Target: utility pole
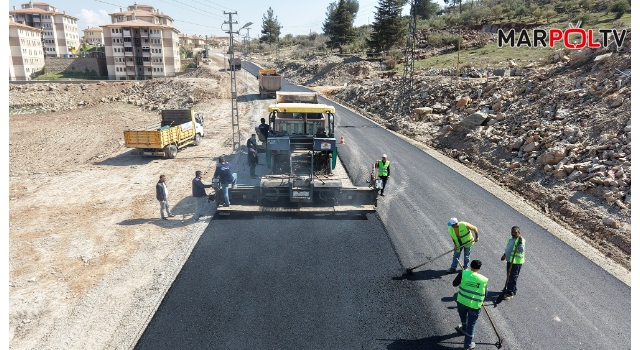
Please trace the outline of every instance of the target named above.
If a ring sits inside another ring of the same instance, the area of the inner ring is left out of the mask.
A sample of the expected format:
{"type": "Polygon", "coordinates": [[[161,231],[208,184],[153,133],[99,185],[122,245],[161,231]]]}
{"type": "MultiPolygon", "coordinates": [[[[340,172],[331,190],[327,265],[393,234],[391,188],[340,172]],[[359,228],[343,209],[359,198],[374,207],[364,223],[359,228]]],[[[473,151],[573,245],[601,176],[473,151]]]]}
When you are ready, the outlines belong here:
{"type": "Polygon", "coordinates": [[[405,53],[404,70],[402,84],[402,92],[400,104],[398,106],[398,113],[402,116],[408,116],[411,111],[411,106],[413,91],[413,81],[415,56],[416,38],[416,0],[411,0],[410,2],[411,6],[408,32],[407,37],[405,53]]]}
{"type": "Polygon", "coordinates": [[[222,24],[229,24],[229,30],[224,32],[229,34],[230,41],[229,48],[229,61],[231,81],[231,96],[232,106],[231,110],[232,118],[232,133],[233,151],[237,151],[240,146],[240,138],[239,121],[237,99],[236,76],[234,57],[234,41],[233,34],[238,34],[238,31],[233,32],[233,24],[237,24],[237,22],[232,20],[232,15],[237,14],[237,12],[224,12],[224,14],[229,16],[229,21],[226,21],[222,24]]]}

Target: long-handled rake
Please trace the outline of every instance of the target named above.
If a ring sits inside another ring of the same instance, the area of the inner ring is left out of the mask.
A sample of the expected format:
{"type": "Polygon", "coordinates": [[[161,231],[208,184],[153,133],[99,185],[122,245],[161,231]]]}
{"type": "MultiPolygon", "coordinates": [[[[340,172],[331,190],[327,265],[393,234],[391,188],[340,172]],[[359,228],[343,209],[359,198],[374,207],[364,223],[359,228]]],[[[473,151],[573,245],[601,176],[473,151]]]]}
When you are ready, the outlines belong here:
{"type": "MultiPolygon", "coordinates": [[[[489,319],[495,333],[498,338],[498,342],[494,345],[499,349],[502,348],[503,343],[503,339],[499,334],[497,329],[484,303],[482,303],[482,306],[489,319]]],[[[459,259],[456,259],[461,269],[463,268],[462,264],[461,264],[459,259]]]]}
{"type": "Polygon", "coordinates": [[[413,270],[428,264],[454,251],[455,250],[459,249],[471,241],[472,240],[470,240],[460,245],[462,246],[457,246],[450,250],[440,255],[421,264],[411,268],[406,268],[406,273],[409,275],[413,275],[413,270]]]}

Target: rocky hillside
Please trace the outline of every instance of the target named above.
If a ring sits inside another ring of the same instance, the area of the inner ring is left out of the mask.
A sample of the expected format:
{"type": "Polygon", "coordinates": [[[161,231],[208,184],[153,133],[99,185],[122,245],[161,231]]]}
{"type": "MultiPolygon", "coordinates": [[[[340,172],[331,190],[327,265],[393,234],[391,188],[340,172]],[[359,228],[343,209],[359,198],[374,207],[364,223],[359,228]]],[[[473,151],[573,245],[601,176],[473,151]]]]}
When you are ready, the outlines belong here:
{"type": "MultiPolygon", "coordinates": [[[[347,87],[330,89],[327,95],[392,129],[425,143],[483,173],[520,194],[543,211],[576,232],[613,259],[630,268],[631,160],[631,117],[630,36],[626,46],[618,52],[609,52],[605,49],[577,51],[554,64],[523,71],[524,76],[458,79],[454,77],[432,76],[434,72],[416,72],[411,114],[403,117],[397,112],[402,86],[402,77],[385,77],[372,67],[367,73],[348,74],[353,63],[340,64],[336,61],[323,66],[315,61],[308,64],[287,64],[282,72],[286,78],[299,83],[337,85],[346,81],[347,87]]],[[[363,65],[373,65],[368,62],[358,62],[363,65]]]]}

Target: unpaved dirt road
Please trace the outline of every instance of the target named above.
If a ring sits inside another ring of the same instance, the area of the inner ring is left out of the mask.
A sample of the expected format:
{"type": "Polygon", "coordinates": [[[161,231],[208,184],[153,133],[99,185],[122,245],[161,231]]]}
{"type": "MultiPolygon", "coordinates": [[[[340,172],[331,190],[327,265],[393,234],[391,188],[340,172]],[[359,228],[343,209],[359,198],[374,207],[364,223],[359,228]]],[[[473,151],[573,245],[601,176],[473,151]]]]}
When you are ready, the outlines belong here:
{"type": "MultiPolygon", "coordinates": [[[[107,349],[130,348],[135,342],[210,219],[194,222],[190,183],[196,169],[206,171],[205,182],[210,181],[215,166],[214,157],[232,154],[230,103],[228,99],[207,98],[230,89],[227,73],[221,72],[221,62],[200,68],[208,78],[173,78],[187,80],[193,90],[184,92],[196,96],[193,108],[205,114],[205,137],[199,147],[190,146],[179,152],[176,159],[144,158],[129,155],[130,149],[123,147],[123,132],[126,128],[150,124],[159,120],[159,113],[121,102],[101,103],[82,108],[34,114],[11,114],[9,118],[10,130],[10,171],[9,194],[10,217],[9,278],[9,348],[14,349],[107,349]],[[167,221],[160,221],[154,187],[160,174],[166,174],[170,205],[176,216],[167,221]]],[[[239,102],[242,145],[259,121],[262,106],[268,101],[241,101],[239,102]]],[[[238,91],[241,96],[246,90],[257,92],[256,78],[238,73],[238,91]]],[[[116,82],[109,82],[96,89],[96,94],[108,94],[116,82]]]]}

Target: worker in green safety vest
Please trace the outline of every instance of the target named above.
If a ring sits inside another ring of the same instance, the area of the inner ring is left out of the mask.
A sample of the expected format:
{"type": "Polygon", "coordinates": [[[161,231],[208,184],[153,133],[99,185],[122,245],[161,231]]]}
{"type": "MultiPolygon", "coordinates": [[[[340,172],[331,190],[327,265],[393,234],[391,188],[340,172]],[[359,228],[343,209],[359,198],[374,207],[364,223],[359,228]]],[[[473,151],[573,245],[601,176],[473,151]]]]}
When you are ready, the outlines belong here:
{"type": "Polygon", "coordinates": [[[377,161],[375,164],[375,168],[379,169],[378,170],[378,176],[382,181],[382,188],[380,192],[380,196],[384,196],[384,192],[386,185],[388,179],[390,175],[390,163],[387,159],[387,155],[383,153],[382,158],[382,159],[377,161]]]}
{"type": "Polygon", "coordinates": [[[464,343],[464,349],[475,349],[475,344],[473,341],[475,327],[482,305],[487,293],[487,285],[488,279],[479,273],[482,263],[478,260],[473,260],[470,265],[471,270],[462,270],[456,277],[453,282],[453,287],[459,287],[457,295],[457,309],[460,317],[461,323],[455,328],[458,333],[465,336],[464,343]]]}
{"type": "Polygon", "coordinates": [[[460,221],[459,223],[457,218],[451,218],[448,223],[448,231],[453,241],[455,247],[461,247],[454,251],[452,262],[448,272],[451,273],[456,273],[457,261],[461,253],[464,249],[464,269],[467,269],[470,259],[470,254],[472,245],[479,240],[478,228],[467,222],[460,221]],[[475,237],[472,237],[471,232],[473,232],[475,237]]]}
{"type": "Polygon", "coordinates": [[[517,282],[521,268],[525,260],[525,240],[521,235],[519,226],[513,226],[511,230],[511,237],[508,242],[504,253],[501,258],[501,262],[507,260],[507,281],[504,293],[504,300],[508,300],[512,298],[516,295],[517,287],[517,282]]]}

